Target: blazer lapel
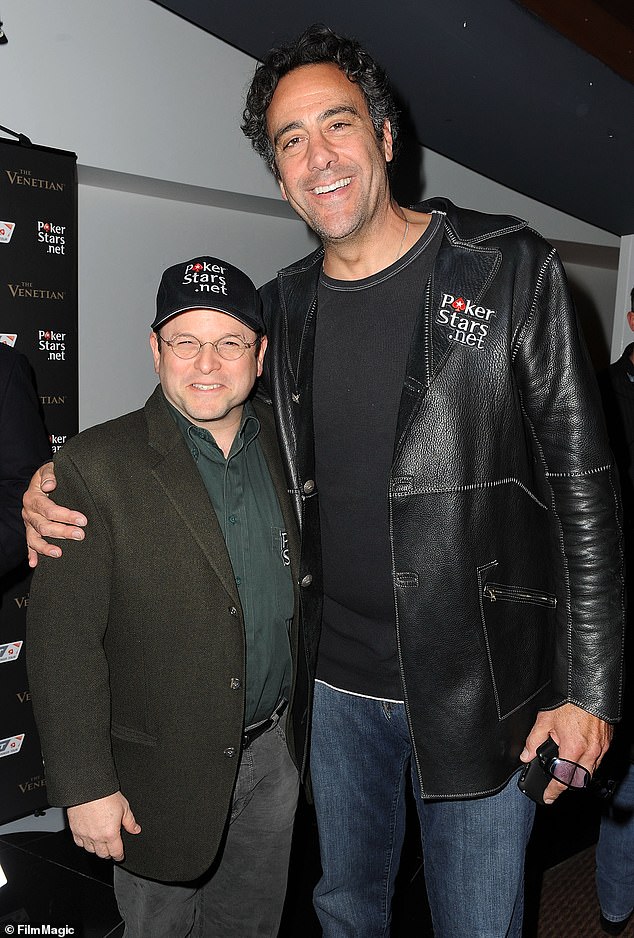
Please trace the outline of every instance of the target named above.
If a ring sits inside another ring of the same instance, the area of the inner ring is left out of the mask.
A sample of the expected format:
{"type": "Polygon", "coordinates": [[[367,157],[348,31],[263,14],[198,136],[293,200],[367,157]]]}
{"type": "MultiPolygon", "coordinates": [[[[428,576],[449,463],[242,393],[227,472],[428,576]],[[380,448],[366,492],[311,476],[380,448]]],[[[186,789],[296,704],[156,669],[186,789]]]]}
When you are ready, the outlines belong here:
{"type": "Polygon", "coordinates": [[[239,606],[239,596],[232,567],[220,526],[202,480],[180,430],[169,412],[159,385],[146,404],[145,410],[148,428],[148,443],[158,456],[156,463],[151,470],[158,484],[179,515],[220,581],[235,604],[239,606]]]}

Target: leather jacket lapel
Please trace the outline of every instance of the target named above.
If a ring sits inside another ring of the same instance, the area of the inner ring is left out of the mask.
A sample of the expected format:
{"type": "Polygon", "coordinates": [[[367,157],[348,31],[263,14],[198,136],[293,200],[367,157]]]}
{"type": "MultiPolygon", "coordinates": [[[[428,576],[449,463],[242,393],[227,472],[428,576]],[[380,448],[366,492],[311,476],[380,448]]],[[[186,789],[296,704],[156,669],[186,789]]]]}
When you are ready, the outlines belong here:
{"type": "Polygon", "coordinates": [[[481,299],[499,268],[501,258],[498,251],[471,244],[461,244],[451,230],[446,228],[445,236],[439,250],[432,275],[425,289],[420,316],[414,331],[400,405],[397,425],[395,454],[399,448],[423,398],[451,355],[457,351],[459,344],[452,339],[452,331],[438,314],[447,293],[456,298],[467,298],[476,304],[481,299]]]}

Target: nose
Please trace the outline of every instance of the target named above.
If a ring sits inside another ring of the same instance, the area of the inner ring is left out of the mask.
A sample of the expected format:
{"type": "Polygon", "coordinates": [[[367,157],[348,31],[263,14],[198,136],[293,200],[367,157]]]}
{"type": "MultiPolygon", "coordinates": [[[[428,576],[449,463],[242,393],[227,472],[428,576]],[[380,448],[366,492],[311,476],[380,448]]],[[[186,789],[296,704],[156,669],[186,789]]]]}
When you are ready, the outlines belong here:
{"type": "Polygon", "coordinates": [[[222,359],[214,347],[211,343],[204,343],[195,359],[195,367],[203,373],[208,374],[213,371],[217,370],[221,367],[222,359]]]}
{"type": "Polygon", "coordinates": [[[310,138],[308,146],[308,165],[311,170],[325,170],[338,161],[338,155],[336,150],[323,134],[321,133],[310,138]]]}

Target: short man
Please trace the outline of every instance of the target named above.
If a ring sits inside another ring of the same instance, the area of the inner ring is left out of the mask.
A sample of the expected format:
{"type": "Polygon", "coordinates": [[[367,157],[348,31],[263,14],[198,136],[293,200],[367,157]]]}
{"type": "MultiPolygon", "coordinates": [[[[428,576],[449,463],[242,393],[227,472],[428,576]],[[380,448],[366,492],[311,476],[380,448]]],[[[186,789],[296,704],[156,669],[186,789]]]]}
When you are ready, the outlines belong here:
{"type": "MultiPolygon", "coordinates": [[[[405,825],[405,784],[410,772],[420,819],[428,894],[437,938],[516,938],[521,934],[524,851],[533,820],[533,804],[517,790],[515,773],[551,733],[564,757],[594,770],[610,742],[610,722],[618,717],[622,619],[618,503],[600,407],[560,264],[553,249],[518,219],[465,211],[440,198],[404,210],[391,197],[388,172],[398,134],[397,116],[384,73],[358,44],[316,25],[289,46],[274,50],[257,70],[248,95],[243,129],[277,176],[283,195],[323,241],[323,247],[285,270],[262,290],[269,333],[268,381],[291,489],[302,528],[301,590],[308,653],[320,642],[313,719],[311,767],[324,871],[314,897],[325,938],[383,938],[389,930],[391,900],[405,825]],[[324,594],[321,639],[319,597],[324,594]]],[[[40,493],[48,468],[32,480],[25,513],[42,535],[82,537],[73,513],[47,505],[40,493]]],[[[31,546],[59,555],[31,530],[31,546]]],[[[556,798],[564,786],[551,781],[546,797],[556,798]]]]}
{"type": "Polygon", "coordinates": [[[25,356],[15,349],[0,342],[0,576],[4,575],[26,560],[27,548],[21,514],[22,497],[35,468],[50,457],[50,447],[40,413],[29,364],[25,356]]]}
{"type": "Polygon", "coordinates": [[[298,791],[298,773],[284,738],[286,725],[294,758],[302,759],[301,716],[306,710],[306,678],[293,682],[298,642],[293,580],[298,541],[277,447],[271,407],[247,401],[261,370],[266,347],[259,295],[248,277],[226,261],[203,256],[169,268],[162,276],[150,341],[160,383],[143,409],[79,434],[54,459],[61,494],[91,517],[91,534],[84,545],[72,545],[59,563],[43,562],[35,573],[28,618],[28,670],[51,804],[66,806],[75,844],[121,863],[114,870],[115,893],[129,938],[188,936],[195,920],[197,936],[276,936],[285,894],[292,827],[298,791]]]}

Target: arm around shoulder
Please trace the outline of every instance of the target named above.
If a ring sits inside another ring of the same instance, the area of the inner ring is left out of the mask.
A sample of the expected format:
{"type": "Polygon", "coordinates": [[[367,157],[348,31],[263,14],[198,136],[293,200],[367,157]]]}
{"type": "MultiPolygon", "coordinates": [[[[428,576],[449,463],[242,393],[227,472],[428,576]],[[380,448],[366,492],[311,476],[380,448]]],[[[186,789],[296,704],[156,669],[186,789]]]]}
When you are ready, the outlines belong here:
{"type": "Polygon", "coordinates": [[[59,558],[62,554],[62,548],[58,545],[48,543],[45,538],[53,538],[83,540],[84,536],[83,528],[87,525],[87,517],[80,512],[57,505],[49,496],[57,487],[54,463],[49,461],[35,472],[24,496],[22,516],[24,521],[29,552],[29,563],[32,568],[38,565],[38,555],[59,558]]]}

